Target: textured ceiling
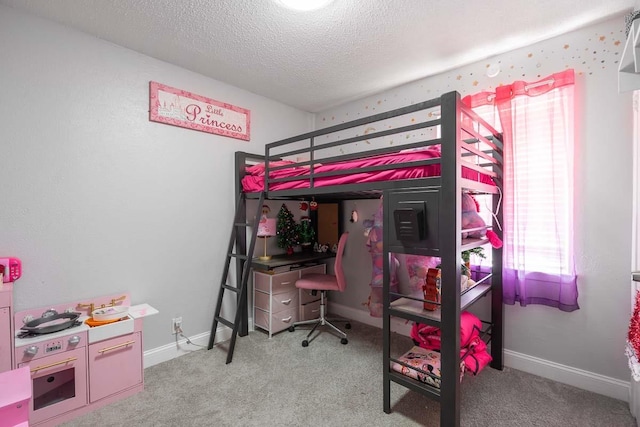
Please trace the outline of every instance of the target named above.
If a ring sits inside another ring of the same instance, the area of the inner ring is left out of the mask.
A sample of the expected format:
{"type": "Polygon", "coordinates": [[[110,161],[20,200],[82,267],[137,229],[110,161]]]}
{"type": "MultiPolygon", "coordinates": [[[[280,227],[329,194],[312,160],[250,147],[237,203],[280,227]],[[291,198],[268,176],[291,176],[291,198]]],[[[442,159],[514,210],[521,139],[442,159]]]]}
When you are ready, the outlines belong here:
{"type": "Polygon", "coordinates": [[[1,0],[2,4],[55,21],[111,42],[304,110],[315,112],[414,80],[451,69],[567,32],[598,21],[633,10],[635,0],[335,0],[324,9],[311,12],[301,12],[285,9],[271,0],[1,0]]]}

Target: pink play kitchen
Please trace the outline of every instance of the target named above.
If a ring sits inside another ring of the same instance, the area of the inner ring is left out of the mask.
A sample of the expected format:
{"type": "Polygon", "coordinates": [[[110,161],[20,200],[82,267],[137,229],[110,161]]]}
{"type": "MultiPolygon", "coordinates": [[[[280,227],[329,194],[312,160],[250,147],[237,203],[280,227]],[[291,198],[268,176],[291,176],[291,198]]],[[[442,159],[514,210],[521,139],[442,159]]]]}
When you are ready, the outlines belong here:
{"type": "Polygon", "coordinates": [[[0,393],[0,425],[54,426],[105,405],[132,395],[143,390],[143,318],[158,312],[147,304],[132,305],[128,292],[20,311],[16,313],[12,312],[13,277],[0,285],[0,383],[10,377],[25,378],[15,373],[27,371],[31,397],[28,402],[28,424],[3,424],[8,414],[26,414],[24,395],[14,395],[15,402],[0,393]]]}

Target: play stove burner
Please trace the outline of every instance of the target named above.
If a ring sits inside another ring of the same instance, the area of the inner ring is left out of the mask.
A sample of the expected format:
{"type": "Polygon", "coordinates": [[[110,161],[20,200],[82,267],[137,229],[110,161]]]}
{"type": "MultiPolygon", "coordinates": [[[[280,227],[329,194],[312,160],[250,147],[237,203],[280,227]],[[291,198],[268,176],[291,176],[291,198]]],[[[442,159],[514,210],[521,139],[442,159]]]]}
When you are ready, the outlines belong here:
{"type": "Polygon", "coordinates": [[[45,311],[41,317],[36,319],[30,318],[25,318],[25,323],[20,330],[17,335],[18,338],[23,338],[37,336],[62,331],[75,326],[79,326],[81,323],[78,319],[81,313],[73,312],[69,312],[59,313],[52,309],[45,311]]]}
{"type": "Polygon", "coordinates": [[[56,328],[56,330],[45,330],[47,329],[39,330],[35,329],[29,330],[21,329],[19,333],[15,334],[17,338],[30,338],[34,337],[48,334],[68,329],[82,325],[82,322],[78,320],[73,320],[75,321],[71,322],[63,328],[56,328]]]}

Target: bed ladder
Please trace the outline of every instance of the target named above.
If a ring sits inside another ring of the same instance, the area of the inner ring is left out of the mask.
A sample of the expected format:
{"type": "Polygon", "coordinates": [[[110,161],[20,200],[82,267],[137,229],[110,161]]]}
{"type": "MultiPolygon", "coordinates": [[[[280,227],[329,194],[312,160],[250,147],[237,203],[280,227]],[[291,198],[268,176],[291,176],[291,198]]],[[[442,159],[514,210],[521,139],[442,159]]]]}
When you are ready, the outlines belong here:
{"type": "Polygon", "coordinates": [[[258,201],[256,214],[252,223],[246,222],[246,197],[244,193],[239,193],[234,220],[219,291],[208,347],[209,350],[213,348],[215,341],[215,335],[219,322],[232,329],[232,333],[227,352],[226,364],[231,363],[238,331],[242,320],[242,313],[246,311],[247,291],[247,284],[251,267],[251,260],[254,250],[257,237],[258,224],[260,219],[262,207],[266,193],[262,192],[258,201]],[[221,317],[221,311],[224,295],[227,290],[236,293],[237,302],[234,321],[221,317]],[[236,287],[228,283],[231,260],[235,258],[236,262],[236,287]],[[252,227],[250,244],[247,251],[246,244],[246,232],[249,227],[252,227]],[[236,252],[233,252],[235,246],[236,252]]]}

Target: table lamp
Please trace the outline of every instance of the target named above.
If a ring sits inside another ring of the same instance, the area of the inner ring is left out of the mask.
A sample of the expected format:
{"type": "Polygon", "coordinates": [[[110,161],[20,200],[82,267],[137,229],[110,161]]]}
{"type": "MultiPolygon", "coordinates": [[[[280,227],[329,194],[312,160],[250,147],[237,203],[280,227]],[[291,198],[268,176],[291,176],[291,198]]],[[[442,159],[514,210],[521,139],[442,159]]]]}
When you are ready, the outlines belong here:
{"type": "Polygon", "coordinates": [[[263,261],[271,259],[271,257],[267,255],[267,239],[270,237],[276,236],[276,218],[262,218],[259,223],[258,228],[257,237],[264,238],[264,255],[258,258],[263,261]]]}

